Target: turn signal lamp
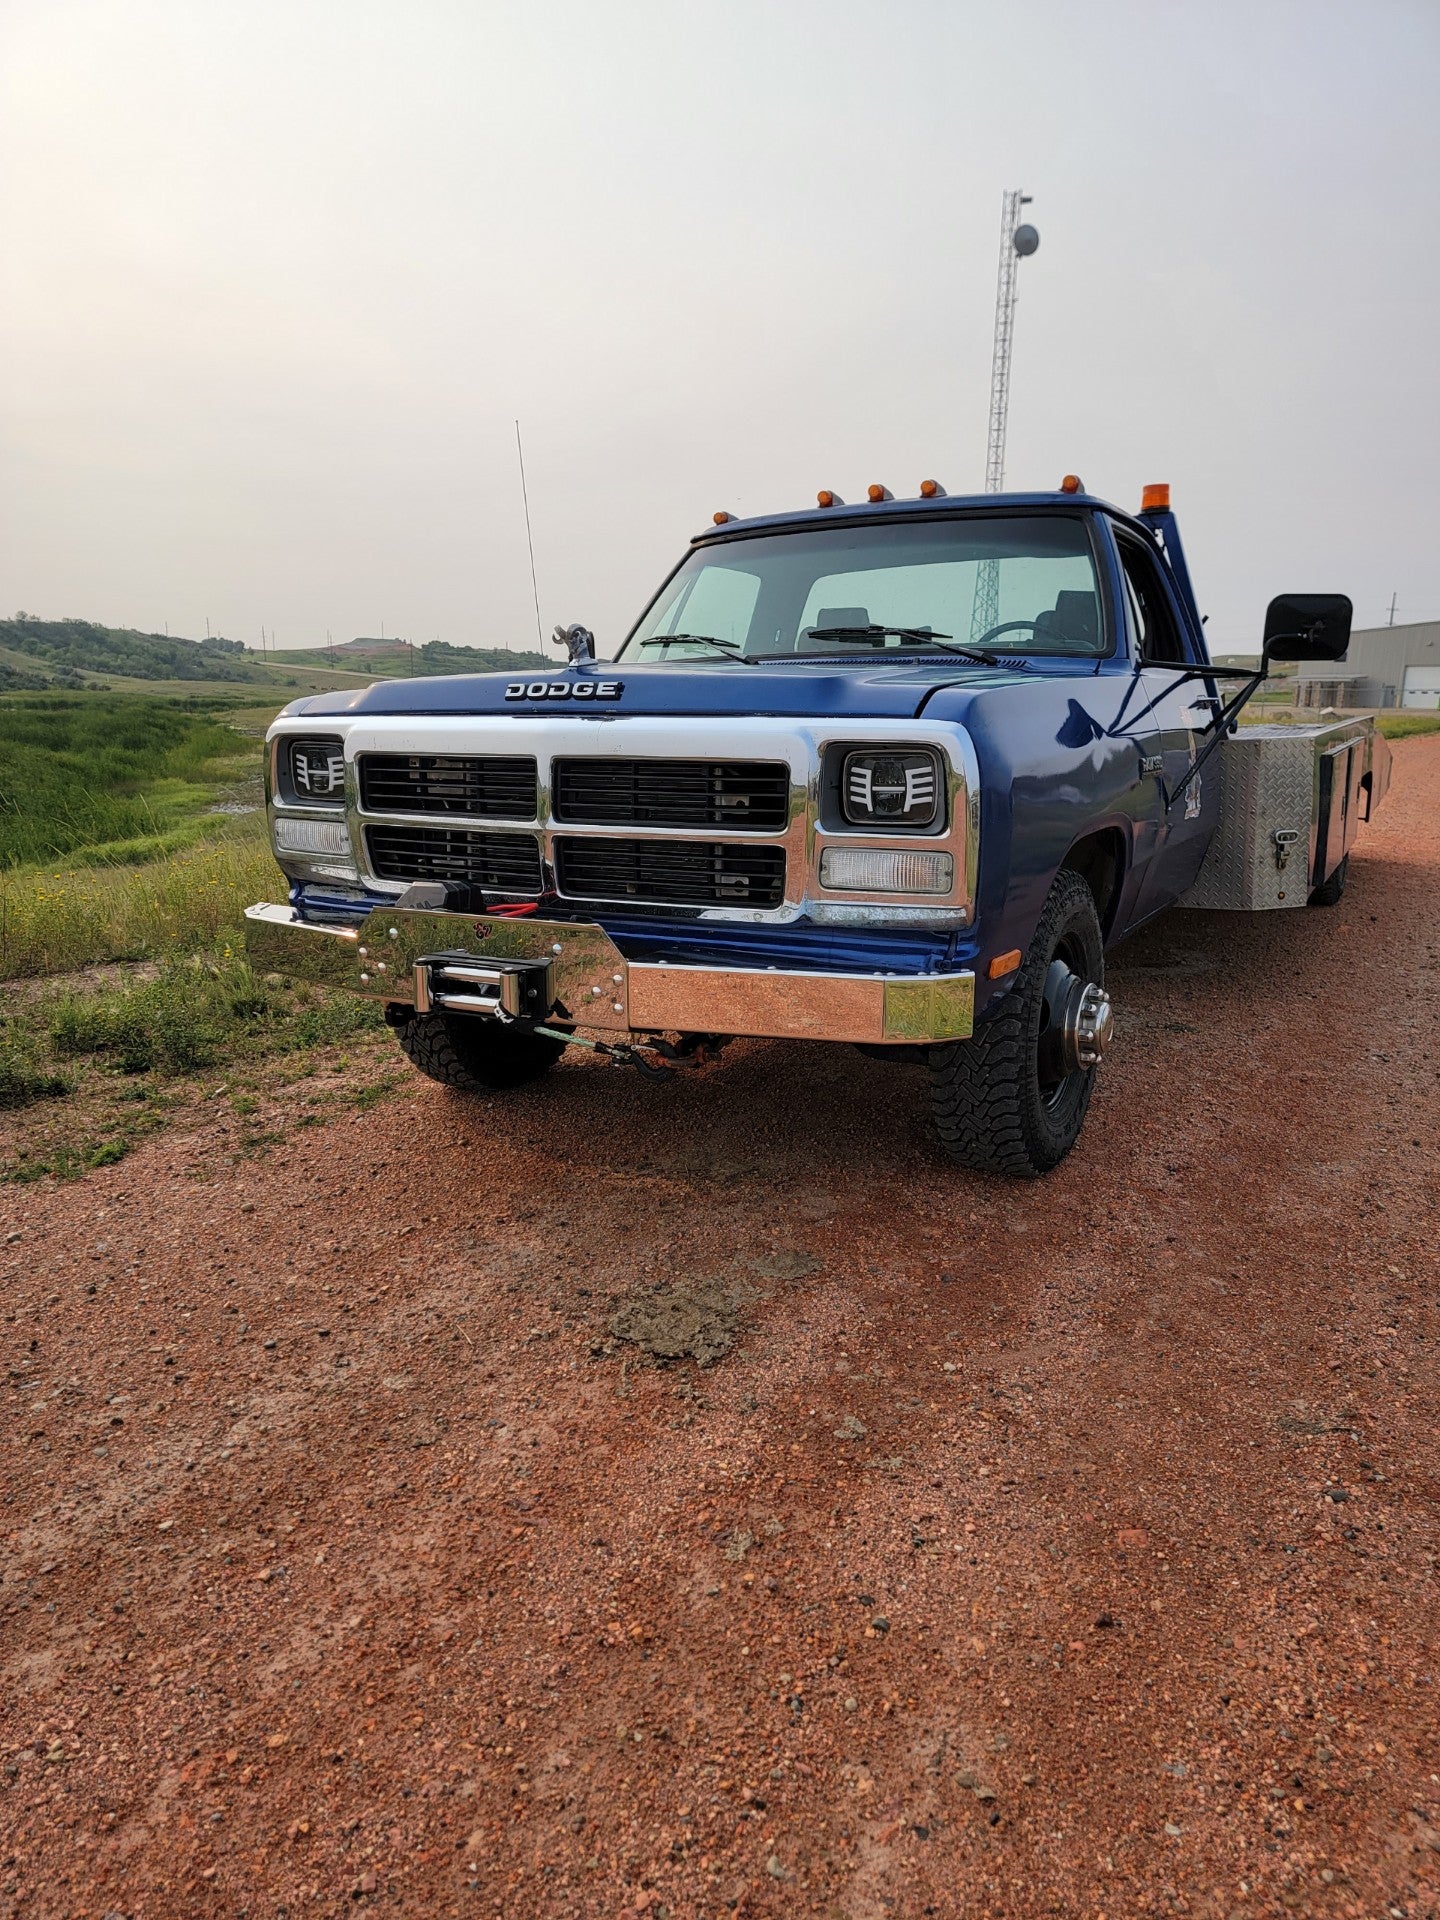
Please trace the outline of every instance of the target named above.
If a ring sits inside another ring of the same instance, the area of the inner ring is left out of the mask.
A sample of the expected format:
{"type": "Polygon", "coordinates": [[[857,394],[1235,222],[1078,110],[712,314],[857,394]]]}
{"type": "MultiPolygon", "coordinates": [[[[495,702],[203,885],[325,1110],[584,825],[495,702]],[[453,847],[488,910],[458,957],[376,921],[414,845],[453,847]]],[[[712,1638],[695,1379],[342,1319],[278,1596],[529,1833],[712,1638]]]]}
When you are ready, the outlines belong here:
{"type": "Polygon", "coordinates": [[[926,500],[938,497],[946,497],[946,490],[935,479],[926,479],[921,482],[918,495],[926,500]]]}
{"type": "Polygon", "coordinates": [[[829,846],[822,852],[819,881],[824,888],[835,891],[876,892],[911,894],[950,894],[954,885],[954,858],[949,852],[876,850],[829,846]]]}
{"type": "Polygon", "coordinates": [[[1084,492],[1084,487],[1081,478],[1075,474],[1068,474],[1063,477],[1059,490],[1062,494],[1071,495],[1079,494],[1084,492]]]}
{"type": "Polygon", "coordinates": [[[726,510],[717,510],[712,516],[712,520],[715,525],[724,525],[737,517],[726,510]]]}
{"type": "Polygon", "coordinates": [[[867,496],[870,503],[877,503],[893,500],[894,497],[890,490],[880,483],[871,483],[867,489],[867,496]]]}
{"type": "Polygon", "coordinates": [[[832,490],[828,489],[821,489],[817,494],[817,503],[820,508],[829,508],[845,504],[841,497],[832,490]]]}
{"type": "Polygon", "coordinates": [[[1022,950],[1010,950],[991,959],[987,969],[988,977],[993,980],[1006,977],[1018,971],[1022,963],[1022,950]]]}
{"type": "Polygon", "coordinates": [[[1154,483],[1143,486],[1141,512],[1168,511],[1170,507],[1170,488],[1168,483],[1154,483]]]}

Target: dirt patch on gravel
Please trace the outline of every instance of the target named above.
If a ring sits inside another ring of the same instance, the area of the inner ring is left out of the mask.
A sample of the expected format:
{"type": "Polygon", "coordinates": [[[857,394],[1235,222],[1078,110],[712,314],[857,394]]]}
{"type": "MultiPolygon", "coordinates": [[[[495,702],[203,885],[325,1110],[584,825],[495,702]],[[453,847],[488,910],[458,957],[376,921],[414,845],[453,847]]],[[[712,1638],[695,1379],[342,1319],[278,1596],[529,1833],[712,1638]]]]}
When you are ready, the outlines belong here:
{"type": "Polygon", "coordinates": [[[733,1285],[720,1280],[701,1281],[660,1287],[621,1304],[610,1320],[610,1331],[617,1340],[633,1344],[657,1363],[670,1364],[687,1359],[708,1368],[732,1349],[739,1330],[739,1309],[733,1285]]]}
{"type": "Polygon", "coordinates": [[[1119,1027],[1078,1152],[1043,1182],[1010,1184],[957,1173],[931,1147],[918,1073],[847,1049],[738,1043],[704,1077],[658,1084],[582,1061],[502,1098],[465,1101],[415,1077],[370,1106],[368,1057],[313,1125],[304,1087],[261,1089],[258,1112],[196,1096],[123,1160],[70,1182],[0,1187],[0,1279],[9,1417],[0,1456],[0,1920],[290,1920],[375,1913],[412,1920],[885,1920],[1432,1916],[1440,1902],[1440,1081],[1440,736],[1397,743],[1392,798],[1360,836],[1346,899],[1332,911],[1173,917],[1112,957],[1119,1027]],[[611,1319],[699,1274],[754,1288],[712,1296],[709,1341],[737,1304],[743,1333],[713,1364],[630,1365],[611,1319]]]}

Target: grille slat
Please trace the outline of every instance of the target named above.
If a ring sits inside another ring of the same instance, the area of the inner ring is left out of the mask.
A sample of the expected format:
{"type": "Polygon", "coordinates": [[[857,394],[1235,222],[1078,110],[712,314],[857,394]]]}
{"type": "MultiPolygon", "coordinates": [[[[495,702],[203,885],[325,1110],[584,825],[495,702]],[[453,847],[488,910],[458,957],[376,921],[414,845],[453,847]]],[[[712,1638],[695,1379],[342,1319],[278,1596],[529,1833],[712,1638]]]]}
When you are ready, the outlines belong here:
{"type": "Polygon", "coordinates": [[[556,820],[577,824],[722,827],[730,830],[783,831],[788,819],[790,773],[787,764],[605,758],[557,758],[553,768],[553,805],[556,820]]]}
{"type": "Polygon", "coordinates": [[[371,869],[377,877],[392,880],[454,880],[472,883],[484,889],[525,897],[538,897],[542,890],[540,855],[536,839],[527,835],[472,832],[456,828],[407,827],[370,825],[365,829],[371,869]]]}
{"type": "Polygon", "coordinates": [[[537,764],[533,757],[511,756],[412,755],[365,753],[358,757],[361,803],[367,811],[454,815],[481,818],[533,819],[536,813],[538,789],[537,764]]]}
{"type": "Polygon", "coordinates": [[[785,854],[782,847],[562,836],[555,841],[556,869],[560,893],[577,898],[683,905],[743,905],[774,908],[784,900],[785,854]]]}

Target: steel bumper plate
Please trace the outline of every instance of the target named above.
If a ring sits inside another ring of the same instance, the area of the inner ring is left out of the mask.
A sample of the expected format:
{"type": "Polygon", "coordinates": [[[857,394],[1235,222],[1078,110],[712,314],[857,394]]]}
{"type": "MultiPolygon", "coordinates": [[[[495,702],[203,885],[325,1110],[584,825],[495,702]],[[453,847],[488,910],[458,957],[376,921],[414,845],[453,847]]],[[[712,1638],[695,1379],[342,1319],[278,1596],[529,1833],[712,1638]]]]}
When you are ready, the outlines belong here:
{"type": "Polygon", "coordinates": [[[259,904],[246,910],[246,945],[252,964],[386,1001],[414,1002],[414,962],[444,956],[484,961],[544,959],[554,968],[555,1006],[551,1017],[608,1034],[679,1032],[875,1043],[930,1043],[969,1037],[973,1029],[974,973],[890,976],[627,961],[603,930],[593,925],[425,911],[376,910],[356,929],[305,922],[289,905],[259,904]]]}

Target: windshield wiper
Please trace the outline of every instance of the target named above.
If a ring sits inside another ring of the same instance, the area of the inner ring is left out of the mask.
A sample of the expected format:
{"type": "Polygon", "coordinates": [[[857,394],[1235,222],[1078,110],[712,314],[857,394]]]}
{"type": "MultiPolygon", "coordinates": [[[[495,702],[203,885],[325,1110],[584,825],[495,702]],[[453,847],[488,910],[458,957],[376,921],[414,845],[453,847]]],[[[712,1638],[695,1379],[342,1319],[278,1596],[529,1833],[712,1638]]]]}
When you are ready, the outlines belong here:
{"type": "Polygon", "coordinates": [[[742,651],[736,643],[712,636],[689,633],[677,633],[644,639],[638,643],[639,648],[658,647],[667,647],[673,644],[686,643],[710,646],[725,657],[742,660],[747,664],[753,664],[753,660],[742,651]]]}
{"type": "Polygon", "coordinates": [[[862,626],[842,626],[808,629],[811,638],[861,641],[897,637],[907,644],[922,646],[934,645],[940,650],[990,666],[998,667],[1003,664],[999,657],[987,650],[946,643],[954,637],[922,628],[871,624],[862,626]]]}

